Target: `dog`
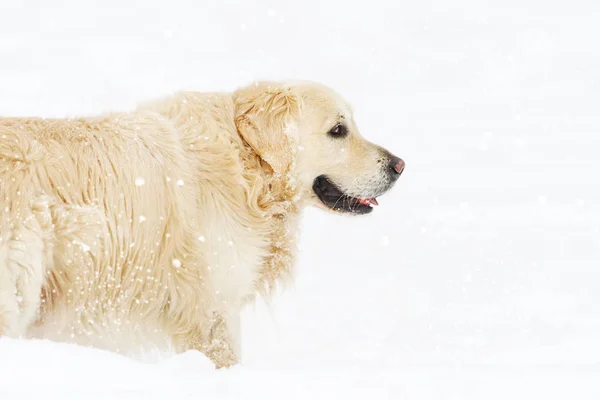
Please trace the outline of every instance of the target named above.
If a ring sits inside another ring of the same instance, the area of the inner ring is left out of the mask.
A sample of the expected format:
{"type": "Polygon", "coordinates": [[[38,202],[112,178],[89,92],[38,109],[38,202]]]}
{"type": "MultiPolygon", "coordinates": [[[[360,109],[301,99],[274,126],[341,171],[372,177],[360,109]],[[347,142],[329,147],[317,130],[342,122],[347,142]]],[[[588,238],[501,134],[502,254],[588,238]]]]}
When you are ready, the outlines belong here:
{"type": "Polygon", "coordinates": [[[240,310],[259,295],[271,296],[279,284],[292,279],[299,218],[304,207],[315,206],[337,213],[359,215],[371,213],[379,197],[391,188],[405,169],[404,161],[360,136],[349,105],[334,90],[315,82],[258,82],[229,93],[180,92],[169,97],[143,103],[131,112],[72,119],[0,118],[0,336],[50,338],[125,352],[142,338],[180,352],[197,349],[207,355],[219,369],[240,363],[240,310]]]}

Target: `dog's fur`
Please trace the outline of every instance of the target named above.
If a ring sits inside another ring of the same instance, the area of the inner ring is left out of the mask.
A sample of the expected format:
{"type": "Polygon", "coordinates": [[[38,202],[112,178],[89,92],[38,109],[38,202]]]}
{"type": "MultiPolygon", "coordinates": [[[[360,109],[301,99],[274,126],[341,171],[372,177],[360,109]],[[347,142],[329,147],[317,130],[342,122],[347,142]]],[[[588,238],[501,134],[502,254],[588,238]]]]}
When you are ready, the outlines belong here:
{"type": "Polygon", "coordinates": [[[135,111],[82,119],[0,118],[0,336],[41,336],[127,351],[140,337],[173,346],[177,350],[197,349],[208,355],[220,368],[240,361],[240,309],[257,294],[269,295],[280,280],[290,279],[294,262],[296,234],[300,212],[308,203],[324,207],[311,188],[319,174],[328,174],[347,194],[376,196],[392,186],[381,177],[381,160],[387,153],[359,136],[349,108],[336,92],[316,83],[274,83],[262,82],[228,93],[182,93],[138,107],[135,111]],[[328,137],[327,132],[339,117],[346,121],[350,134],[342,140],[328,137]]]}

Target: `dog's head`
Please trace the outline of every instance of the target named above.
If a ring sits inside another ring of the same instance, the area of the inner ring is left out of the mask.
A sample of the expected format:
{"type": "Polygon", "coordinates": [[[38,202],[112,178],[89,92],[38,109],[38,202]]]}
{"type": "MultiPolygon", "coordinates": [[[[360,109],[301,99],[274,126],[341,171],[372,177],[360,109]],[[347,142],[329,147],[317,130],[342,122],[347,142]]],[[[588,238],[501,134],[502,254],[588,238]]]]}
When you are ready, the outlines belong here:
{"type": "Polygon", "coordinates": [[[284,174],[291,173],[301,186],[304,196],[312,203],[330,210],[355,214],[365,214],[372,211],[372,206],[377,204],[376,198],[390,189],[404,170],[404,161],[382,148],[368,141],[361,136],[353,119],[351,108],[337,93],[322,85],[310,82],[290,83],[276,83],[262,82],[239,90],[234,93],[235,119],[238,131],[243,138],[275,173],[284,174]]]}

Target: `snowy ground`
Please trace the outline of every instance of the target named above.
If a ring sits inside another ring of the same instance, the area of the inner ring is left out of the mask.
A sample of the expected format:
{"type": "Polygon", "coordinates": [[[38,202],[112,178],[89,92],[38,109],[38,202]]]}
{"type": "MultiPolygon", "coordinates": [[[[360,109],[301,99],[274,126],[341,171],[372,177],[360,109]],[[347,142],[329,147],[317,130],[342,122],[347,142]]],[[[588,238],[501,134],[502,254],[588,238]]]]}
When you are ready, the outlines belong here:
{"type": "Polygon", "coordinates": [[[598,48],[600,6],[593,2],[497,1],[498,6],[483,7],[479,1],[387,2],[254,1],[135,1],[0,1],[0,115],[65,116],[131,108],[136,102],[177,90],[229,90],[255,79],[318,79],[340,91],[352,102],[363,134],[405,158],[408,167],[394,191],[380,200],[381,207],[367,218],[342,218],[311,209],[305,216],[297,285],[267,307],[261,303],[244,314],[244,363],[230,370],[216,371],[201,354],[191,353],[143,363],[102,351],[51,342],[0,339],[0,399],[56,398],[159,399],[599,399],[600,391],[600,56],[598,48]]]}

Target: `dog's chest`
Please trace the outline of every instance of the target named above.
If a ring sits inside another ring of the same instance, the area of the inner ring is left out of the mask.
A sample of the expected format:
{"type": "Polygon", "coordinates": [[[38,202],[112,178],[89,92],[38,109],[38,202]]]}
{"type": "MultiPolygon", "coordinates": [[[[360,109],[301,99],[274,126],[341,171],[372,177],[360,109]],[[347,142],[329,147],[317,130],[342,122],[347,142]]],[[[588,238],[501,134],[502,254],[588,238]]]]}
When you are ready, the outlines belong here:
{"type": "Polygon", "coordinates": [[[245,297],[254,293],[258,274],[265,257],[268,245],[263,237],[250,229],[235,224],[223,217],[217,217],[211,223],[204,234],[199,238],[204,249],[210,281],[214,290],[213,294],[217,302],[224,304],[240,304],[245,297]]]}

